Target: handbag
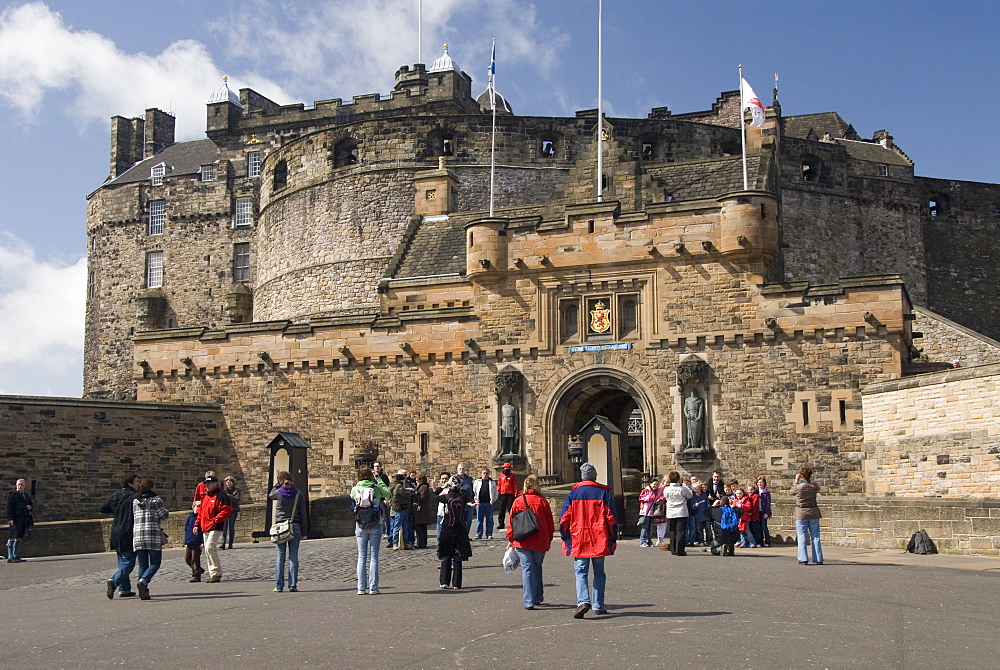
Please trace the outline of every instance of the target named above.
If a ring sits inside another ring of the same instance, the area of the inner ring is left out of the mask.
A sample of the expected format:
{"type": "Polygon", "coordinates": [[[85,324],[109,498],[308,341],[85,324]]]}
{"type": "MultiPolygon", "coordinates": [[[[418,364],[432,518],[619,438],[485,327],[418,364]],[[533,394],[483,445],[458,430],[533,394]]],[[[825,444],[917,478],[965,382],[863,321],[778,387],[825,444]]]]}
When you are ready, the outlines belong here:
{"type": "Polygon", "coordinates": [[[662,499],[654,503],[651,516],[655,518],[666,518],[666,505],[665,500],[662,499]]]}
{"type": "Polygon", "coordinates": [[[540,531],[536,516],[527,503],[525,494],[521,494],[524,501],[525,507],[512,515],[510,521],[513,539],[519,542],[528,538],[540,531]]]}
{"type": "Polygon", "coordinates": [[[290,520],[278,522],[272,525],[269,531],[270,541],[275,544],[285,544],[294,538],[293,520],[294,520],[299,500],[301,494],[297,492],[290,520]]]}

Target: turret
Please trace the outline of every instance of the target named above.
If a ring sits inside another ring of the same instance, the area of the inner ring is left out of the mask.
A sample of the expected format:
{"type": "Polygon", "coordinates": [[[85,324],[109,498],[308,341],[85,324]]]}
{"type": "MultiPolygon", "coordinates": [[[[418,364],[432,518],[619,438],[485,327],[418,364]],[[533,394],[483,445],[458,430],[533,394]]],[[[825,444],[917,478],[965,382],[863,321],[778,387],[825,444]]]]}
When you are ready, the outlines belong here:
{"type": "Polygon", "coordinates": [[[503,218],[484,218],[473,221],[466,226],[466,273],[469,278],[482,282],[498,277],[507,270],[507,230],[508,220],[503,218]]]}
{"type": "Polygon", "coordinates": [[[729,194],[718,199],[721,204],[718,247],[723,254],[739,254],[745,256],[750,260],[758,260],[768,264],[778,255],[778,200],[771,192],[750,190],[729,194]]]}
{"type": "Polygon", "coordinates": [[[207,102],[207,120],[206,129],[209,134],[215,131],[228,131],[236,128],[243,111],[243,106],[238,95],[228,88],[227,78],[225,76],[223,86],[214,91],[207,102]]]}

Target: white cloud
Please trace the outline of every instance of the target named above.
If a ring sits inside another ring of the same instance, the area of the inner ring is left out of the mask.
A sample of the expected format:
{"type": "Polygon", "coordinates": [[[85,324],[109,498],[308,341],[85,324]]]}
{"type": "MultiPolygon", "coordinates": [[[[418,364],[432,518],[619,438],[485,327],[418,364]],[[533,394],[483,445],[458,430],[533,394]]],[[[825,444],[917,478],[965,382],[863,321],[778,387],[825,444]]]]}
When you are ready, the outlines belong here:
{"type": "MultiPolygon", "coordinates": [[[[95,120],[105,124],[112,115],[139,116],[145,108],[156,107],[177,113],[177,139],[188,139],[203,135],[204,129],[205,103],[211,93],[220,86],[223,74],[204,45],[194,40],[183,40],[172,43],[159,55],[131,54],[121,51],[112,40],[91,31],[76,31],[64,23],[60,14],[40,1],[4,9],[0,14],[0,94],[29,121],[33,111],[39,109],[48,91],[68,91],[75,97],[66,114],[85,124],[95,120]]],[[[281,102],[290,102],[291,98],[279,85],[260,75],[245,73],[231,76],[230,87],[249,86],[281,102]]]]}
{"type": "MultiPolygon", "coordinates": [[[[390,90],[396,68],[417,62],[417,4],[411,0],[329,0],[312,3],[275,3],[268,0],[255,0],[242,4],[240,12],[214,24],[217,34],[228,41],[226,53],[261,69],[280,72],[294,89],[325,96],[338,95],[343,97],[390,90]]],[[[437,0],[423,3],[422,31],[423,59],[428,66],[441,54],[443,42],[450,42],[450,54],[474,81],[474,94],[485,86],[491,38],[497,38],[499,91],[505,90],[504,77],[509,83],[517,72],[533,71],[533,76],[550,76],[569,40],[557,27],[541,25],[534,5],[522,0],[494,0],[488,3],[471,3],[461,0],[437,0]]]]}
{"type": "Polygon", "coordinates": [[[79,397],[82,389],[82,365],[86,280],[86,259],[64,262],[42,262],[37,259],[34,250],[9,233],[0,233],[0,332],[0,349],[4,354],[5,363],[0,368],[0,393],[27,395],[56,395],[79,397]]]}

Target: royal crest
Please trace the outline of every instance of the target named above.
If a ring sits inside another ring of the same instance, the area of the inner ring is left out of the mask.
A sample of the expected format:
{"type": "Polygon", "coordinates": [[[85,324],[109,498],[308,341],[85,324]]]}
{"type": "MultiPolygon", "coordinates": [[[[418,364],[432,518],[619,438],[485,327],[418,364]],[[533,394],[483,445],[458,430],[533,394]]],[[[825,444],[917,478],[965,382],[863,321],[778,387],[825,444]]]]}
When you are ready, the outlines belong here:
{"type": "Polygon", "coordinates": [[[590,312],[591,319],[590,324],[590,330],[595,333],[603,333],[608,332],[611,328],[611,310],[607,307],[603,301],[598,301],[590,312]]]}

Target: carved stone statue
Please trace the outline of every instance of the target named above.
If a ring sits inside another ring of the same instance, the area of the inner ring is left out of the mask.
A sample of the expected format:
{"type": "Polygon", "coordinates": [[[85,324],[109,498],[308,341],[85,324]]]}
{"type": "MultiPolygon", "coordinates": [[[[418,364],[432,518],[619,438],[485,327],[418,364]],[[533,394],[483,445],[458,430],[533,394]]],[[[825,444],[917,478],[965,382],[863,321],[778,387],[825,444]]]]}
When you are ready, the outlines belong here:
{"type": "Polygon", "coordinates": [[[518,409],[508,400],[502,406],[500,412],[501,418],[500,429],[502,453],[507,454],[514,454],[518,453],[519,441],[519,422],[518,409]]]}
{"type": "Polygon", "coordinates": [[[705,401],[700,397],[695,389],[691,389],[689,397],[685,399],[683,409],[686,431],[685,451],[695,451],[703,449],[704,443],[705,401]]]}

